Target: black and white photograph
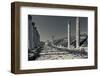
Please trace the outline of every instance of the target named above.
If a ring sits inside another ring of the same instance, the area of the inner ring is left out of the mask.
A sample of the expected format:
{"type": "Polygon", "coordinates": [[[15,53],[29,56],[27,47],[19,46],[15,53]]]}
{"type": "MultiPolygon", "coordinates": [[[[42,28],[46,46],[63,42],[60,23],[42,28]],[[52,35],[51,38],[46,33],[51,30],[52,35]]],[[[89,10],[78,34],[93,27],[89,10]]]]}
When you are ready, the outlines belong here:
{"type": "Polygon", "coordinates": [[[82,70],[93,69],[97,69],[97,56],[98,58],[97,44],[98,40],[97,39],[97,31],[98,33],[97,26],[97,7],[91,6],[67,5],[42,3],[22,2],[13,2],[11,5],[11,39],[11,72],[16,74],[35,73],[49,72],[66,71],[82,70]]]}
{"type": "Polygon", "coordinates": [[[60,60],[77,59],[87,59],[88,57],[88,17],[69,16],[60,16],[44,15],[31,15],[29,14],[27,18],[28,18],[28,61],[41,60],[60,60]]]}

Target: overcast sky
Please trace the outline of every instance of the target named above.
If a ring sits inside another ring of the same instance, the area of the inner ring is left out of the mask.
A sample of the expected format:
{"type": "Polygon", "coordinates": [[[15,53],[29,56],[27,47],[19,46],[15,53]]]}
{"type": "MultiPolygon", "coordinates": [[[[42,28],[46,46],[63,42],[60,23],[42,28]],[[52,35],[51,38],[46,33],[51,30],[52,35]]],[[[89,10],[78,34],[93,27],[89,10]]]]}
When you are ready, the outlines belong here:
{"type": "MultiPolygon", "coordinates": [[[[76,20],[76,17],[61,16],[48,16],[36,15],[32,15],[32,21],[35,22],[35,26],[36,26],[38,31],[39,31],[40,36],[40,40],[43,41],[51,40],[53,35],[55,36],[55,39],[64,38],[62,37],[67,37],[67,26],[69,19],[71,22],[71,35],[75,35],[76,27],[75,23],[76,24],[75,18],[76,20]]],[[[86,17],[81,17],[79,18],[80,22],[80,32],[86,32],[87,34],[88,28],[88,18],[86,17]]]]}

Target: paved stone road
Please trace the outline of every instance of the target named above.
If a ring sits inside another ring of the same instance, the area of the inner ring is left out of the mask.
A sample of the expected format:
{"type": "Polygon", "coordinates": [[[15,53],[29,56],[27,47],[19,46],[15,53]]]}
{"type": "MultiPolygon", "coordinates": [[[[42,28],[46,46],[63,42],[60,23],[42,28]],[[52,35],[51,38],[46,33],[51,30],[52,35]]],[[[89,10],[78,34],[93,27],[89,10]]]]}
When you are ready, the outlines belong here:
{"type": "Polygon", "coordinates": [[[52,47],[46,46],[44,47],[44,50],[42,50],[42,52],[41,52],[42,54],[40,55],[40,57],[37,58],[37,60],[64,60],[64,59],[84,59],[84,58],[88,58],[84,56],[83,57],[77,54],[78,55],[71,54],[66,52],[66,51],[57,50],[58,49],[52,48],[52,47]],[[56,54],[53,54],[53,53],[56,53],[56,54]],[[46,52],[47,54],[45,54],[46,52]],[[44,53],[44,54],[43,53],[44,53]]]}

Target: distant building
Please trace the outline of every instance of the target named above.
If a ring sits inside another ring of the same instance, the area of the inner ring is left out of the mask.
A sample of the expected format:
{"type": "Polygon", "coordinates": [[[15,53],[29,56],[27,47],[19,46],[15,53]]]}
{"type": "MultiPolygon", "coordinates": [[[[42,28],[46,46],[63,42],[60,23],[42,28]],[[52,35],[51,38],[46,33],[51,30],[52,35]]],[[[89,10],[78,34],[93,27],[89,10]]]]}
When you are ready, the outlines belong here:
{"type": "Polygon", "coordinates": [[[48,39],[45,43],[45,45],[48,45],[50,43],[48,39]]]}

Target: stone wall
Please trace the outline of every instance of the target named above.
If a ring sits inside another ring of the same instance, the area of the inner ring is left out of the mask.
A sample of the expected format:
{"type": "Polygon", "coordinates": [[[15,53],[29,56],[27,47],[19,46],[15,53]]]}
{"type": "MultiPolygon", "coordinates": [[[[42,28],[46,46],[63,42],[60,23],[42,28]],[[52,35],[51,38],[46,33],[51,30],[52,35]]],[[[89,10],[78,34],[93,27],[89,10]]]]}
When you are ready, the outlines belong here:
{"type": "Polygon", "coordinates": [[[32,21],[32,16],[29,15],[28,18],[28,47],[30,50],[34,50],[34,49],[39,47],[40,41],[40,35],[35,25],[35,22],[32,21]]]}

